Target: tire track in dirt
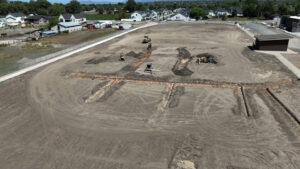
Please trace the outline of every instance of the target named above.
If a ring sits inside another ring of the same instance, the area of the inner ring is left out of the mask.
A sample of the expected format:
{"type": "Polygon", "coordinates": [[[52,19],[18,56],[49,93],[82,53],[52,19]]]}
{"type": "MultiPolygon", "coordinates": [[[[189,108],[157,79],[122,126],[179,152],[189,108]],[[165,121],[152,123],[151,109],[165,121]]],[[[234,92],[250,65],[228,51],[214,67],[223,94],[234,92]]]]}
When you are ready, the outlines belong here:
{"type": "Polygon", "coordinates": [[[175,150],[170,160],[168,165],[168,169],[196,169],[197,167],[194,162],[198,159],[201,158],[203,153],[202,154],[203,149],[201,145],[198,143],[200,143],[199,139],[195,136],[191,134],[188,134],[179,146],[175,148],[175,150]]]}

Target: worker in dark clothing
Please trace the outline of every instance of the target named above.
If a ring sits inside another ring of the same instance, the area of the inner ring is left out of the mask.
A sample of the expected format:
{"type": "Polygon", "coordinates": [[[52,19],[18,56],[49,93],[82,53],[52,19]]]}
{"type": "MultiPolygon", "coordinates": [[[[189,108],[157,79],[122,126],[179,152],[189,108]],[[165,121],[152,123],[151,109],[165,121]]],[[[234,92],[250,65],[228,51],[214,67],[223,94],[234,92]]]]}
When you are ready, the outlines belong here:
{"type": "Polygon", "coordinates": [[[150,50],[152,47],[152,45],[150,41],[148,44],[147,50],[150,50]]]}

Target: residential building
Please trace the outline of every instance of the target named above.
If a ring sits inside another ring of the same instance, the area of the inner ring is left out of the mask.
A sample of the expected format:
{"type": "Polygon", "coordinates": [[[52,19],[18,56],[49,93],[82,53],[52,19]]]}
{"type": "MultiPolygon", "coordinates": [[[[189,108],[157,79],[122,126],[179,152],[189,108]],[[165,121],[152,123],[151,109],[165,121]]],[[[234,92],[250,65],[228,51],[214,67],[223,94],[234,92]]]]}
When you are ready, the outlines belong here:
{"type": "Polygon", "coordinates": [[[300,32],[300,16],[289,16],[291,17],[287,18],[286,23],[286,30],[292,32],[300,32]]]}
{"type": "Polygon", "coordinates": [[[82,24],[82,23],[86,22],[86,19],[84,15],[82,14],[61,14],[59,17],[59,22],[73,22],[82,24]]]}
{"type": "Polygon", "coordinates": [[[241,8],[231,8],[230,11],[231,13],[228,14],[233,15],[234,15],[235,12],[235,16],[238,17],[243,17],[244,16],[243,13],[243,9],[241,8]]]}
{"type": "Polygon", "coordinates": [[[140,21],[144,20],[157,19],[158,15],[158,13],[156,11],[152,10],[148,10],[144,11],[136,11],[131,14],[131,20],[134,21],[140,21]]]}
{"type": "Polygon", "coordinates": [[[41,25],[44,24],[48,24],[50,20],[52,20],[55,18],[51,16],[39,15],[33,15],[35,16],[31,16],[25,19],[26,24],[37,24],[41,25]]]}
{"type": "Polygon", "coordinates": [[[68,31],[69,33],[82,30],[82,26],[78,23],[74,22],[59,22],[61,23],[57,23],[59,24],[51,28],[51,30],[56,31],[65,32],[63,31],[68,31]]]}
{"type": "Polygon", "coordinates": [[[0,28],[3,27],[5,27],[6,23],[6,19],[5,16],[1,16],[0,14],[0,28]]]}
{"type": "Polygon", "coordinates": [[[7,25],[13,26],[18,25],[24,23],[24,21],[26,17],[23,13],[9,13],[6,17],[6,21],[7,25]]]}
{"type": "Polygon", "coordinates": [[[143,11],[136,11],[131,14],[131,19],[133,19],[133,21],[143,21],[141,20],[145,19],[146,13],[143,11]]]}
{"type": "Polygon", "coordinates": [[[216,16],[213,10],[206,8],[204,8],[205,14],[206,12],[206,17],[208,18],[212,18],[216,17],[216,16]]]}
{"type": "Polygon", "coordinates": [[[229,16],[232,14],[230,13],[224,8],[217,8],[215,11],[216,16],[219,17],[224,15],[229,16]]]}
{"type": "Polygon", "coordinates": [[[174,10],[174,13],[166,20],[173,21],[188,21],[190,20],[189,16],[190,10],[186,8],[181,8],[174,10]]]}

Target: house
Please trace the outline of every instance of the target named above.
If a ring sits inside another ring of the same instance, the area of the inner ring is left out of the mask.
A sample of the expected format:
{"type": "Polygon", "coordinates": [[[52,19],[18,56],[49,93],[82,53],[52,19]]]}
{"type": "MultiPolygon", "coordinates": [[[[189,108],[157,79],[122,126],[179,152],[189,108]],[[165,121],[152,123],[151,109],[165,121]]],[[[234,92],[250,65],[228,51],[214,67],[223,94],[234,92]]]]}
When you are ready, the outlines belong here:
{"type": "Polygon", "coordinates": [[[68,31],[69,33],[82,30],[82,26],[78,23],[74,22],[59,22],[61,23],[57,23],[59,24],[51,28],[52,31],[58,31],[63,32],[68,31]]]}
{"type": "Polygon", "coordinates": [[[145,15],[146,14],[142,11],[136,11],[131,14],[131,19],[133,19],[133,21],[142,21],[144,19],[145,15]]]}
{"type": "Polygon", "coordinates": [[[50,16],[40,15],[33,15],[35,16],[31,16],[25,19],[25,22],[28,24],[37,24],[41,25],[44,24],[48,24],[50,20],[54,20],[54,17],[50,16]]]}
{"type": "Polygon", "coordinates": [[[84,14],[99,14],[99,12],[94,8],[92,10],[86,11],[81,12],[84,14]]]}
{"type": "Polygon", "coordinates": [[[7,25],[13,26],[18,25],[24,23],[24,21],[26,17],[23,13],[9,13],[6,17],[6,21],[7,25]]]}
{"type": "Polygon", "coordinates": [[[289,16],[291,17],[287,18],[286,23],[286,30],[292,32],[300,32],[300,16],[289,16]]]}
{"type": "Polygon", "coordinates": [[[190,10],[185,8],[181,8],[174,10],[174,13],[166,20],[173,21],[188,21],[190,20],[189,16],[190,10]]]}
{"type": "Polygon", "coordinates": [[[230,13],[224,8],[217,8],[215,11],[216,16],[219,17],[224,15],[229,16],[232,14],[230,13]]]}
{"type": "Polygon", "coordinates": [[[241,8],[231,8],[230,10],[231,14],[229,14],[233,17],[237,16],[235,17],[243,17],[244,16],[243,13],[243,9],[241,8]],[[236,15],[234,16],[232,15],[236,15]]]}
{"type": "Polygon", "coordinates": [[[6,19],[5,16],[1,16],[0,14],[0,28],[3,27],[5,27],[6,23],[6,19]]]}
{"type": "Polygon", "coordinates": [[[59,22],[73,22],[82,24],[82,23],[86,22],[86,19],[84,15],[82,14],[61,14],[59,17],[59,22]]]}
{"type": "Polygon", "coordinates": [[[205,14],[206,12],[206,17],[208,18],[212,18],[216,17],[216,16],[213,10],[206,8],[204,8],[205,14]]]}
{"type": "Polygon", "coordinates": [[[136,11],[131,14],[131,21],[135,22],[136,21],[148,20],[152,19],[156,19],[158,17],[158,13],[156,11],[152,10],[147,10],[145,11],[136,11]]]}

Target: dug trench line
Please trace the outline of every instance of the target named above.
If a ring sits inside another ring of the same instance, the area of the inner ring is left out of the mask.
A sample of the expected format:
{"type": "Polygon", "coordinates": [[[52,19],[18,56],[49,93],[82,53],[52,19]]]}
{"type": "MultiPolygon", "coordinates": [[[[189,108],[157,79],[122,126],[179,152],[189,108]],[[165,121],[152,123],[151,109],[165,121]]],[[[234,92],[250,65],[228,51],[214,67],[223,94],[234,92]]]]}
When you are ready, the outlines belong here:
{"type": "Polygon", "coordinates": [[[240,88],[242,96],[243,100],[242,98],[243,101],[244,109],[246,113],[246,116],[249,117],[252,115],[250,114],[248,104],[245,96],[245,92],[243,86],[240,86],[240,88]]]}
{"type": "Polygon", "coordinates": [[[276,101],[277,104],[281,106],[280,107],[284,109],[294,121],[296,121],[298,125],[300,125],[300,121],[296,116],[284,103],[279,100],[279,98],[274,95],[269,88],[266,88],[267,94],[275,101],[276,101]]]}
{"type": "Polygon", "coordinates": [[[288,80],[283,80],[276,82],[272,83],[258,84],[242,84],[238,83],[222,82],[215,81],[207,82],[176,82],[172,81],[154,80],[150,80],[144,79],[146,80],[135,78],[130,78],[118,76],[110,76],[102,75],[91,73],[77,72],[79,73],[70,73],[65,76],[68,78],[86,78],[94,80],[95,79],[122,80],[122,81],[133,82],[151,84],[158,84],[167,85],[173,83],[177,85],[187,86],[204,87],[225,88],[230,88],[234,89],[238,88],[242,86],[245,89],[264,89],[268,88],[273,89],[277,89],[282,87],[287,86],[292,84],[292,81],[288,80]]]}
{"type": "Polygon", "coordinates": [[[148,50],[146,54],[137,62],[136,62],[134,66],[135,68],[139,66],[151,55],[152,51],[153,50],[148,50]]]}

